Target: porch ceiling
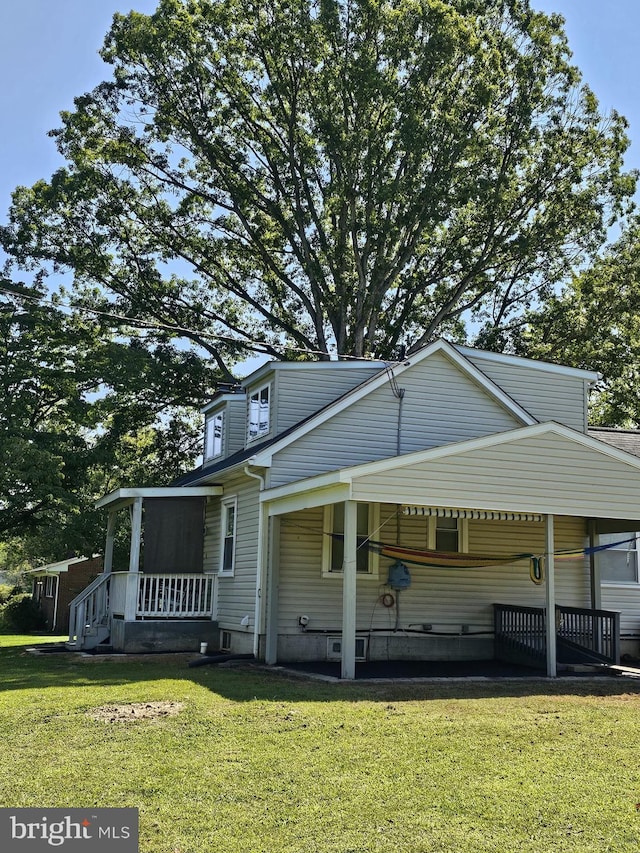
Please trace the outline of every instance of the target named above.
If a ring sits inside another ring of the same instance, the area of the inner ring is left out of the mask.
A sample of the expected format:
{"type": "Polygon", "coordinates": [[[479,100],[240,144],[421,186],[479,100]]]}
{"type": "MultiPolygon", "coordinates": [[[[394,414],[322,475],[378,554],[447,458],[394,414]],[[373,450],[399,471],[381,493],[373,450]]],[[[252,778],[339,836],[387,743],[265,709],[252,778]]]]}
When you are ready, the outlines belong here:
{"type": "Polygon", "coordinates": [[[640,519],[640,459],[588,436],[555,423],[545,423],[343,469],[263,492],[262,499],[269,502],[270,515],[349,499],[366,502],[377,502],[614,519],[640,519]]]}

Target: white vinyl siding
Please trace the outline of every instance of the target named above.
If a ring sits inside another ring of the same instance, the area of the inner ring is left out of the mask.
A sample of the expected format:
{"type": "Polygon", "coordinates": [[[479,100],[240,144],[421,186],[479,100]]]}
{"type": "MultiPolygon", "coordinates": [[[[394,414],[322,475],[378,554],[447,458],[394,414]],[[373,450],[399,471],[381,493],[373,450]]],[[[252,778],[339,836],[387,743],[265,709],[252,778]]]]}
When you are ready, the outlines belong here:
{"type": "Polygon", "coordinates": [[[554,420],[582,432],[586,432],[587,414],[587,391],[584,379],[544,369],[543,365],[514,363],[510,364],[497,361],[474,354],[468,359],[540,422],[554,420]]]}
{"type": "Polygon", "coordinates": [[[274,414],[276,421],[276,432],[281,433],[333,402],[380,371],[379,367],[366,366],[350,367],[342,363],[328,362],[299,368],[289,367],[275,371],[275,379],[277,410],[274,414]]]}
{"type": "MultiPolygon", "coordinates": [[[[530,579],[528,560],[512,564],[470,569],[446,569],[408,565],[412,585],[400,593],[401,628],[432,624],[434,631],[458,633],[463,623],[472,631],[493,631],[493,603],[544,606],[544,585],[534,585],[530,579]]],[[[323,508],[316,508],[283,516],[280,530],[279,632],[292,634],[299,630],[297,621],[300,614],[308,615],[310,630],[340,630],[342,614],[342,583],[330,583],[321,576],[323,508]]],[[[469,520],[469,552],[502,555],[528,551],[539,554],[545,550],[544,523],[469,520]]],[[[391,561],[381,557],[378,584],[367,583],[366,577],[357,576],[357,631],[394,629],[395,609],[384,607],[380,601],[391,561]]],[[[397,507],[383,504],[380,508],[381,539],[386,542],[423,550],[429,548],[429,518],[397,515],[397,507]]],[[[587,559],[579,557],[575,559],[558,561],[556,565],[556,597],[559,605],[589,607],[589,572],[587,559]]],[[[585,521],[560,516],[555,523],[555,550],[584,548],[586,543],[585,521]]]]}
{"type": "Polygon", "coordinates": [[[250,631],[252,630],[255,605],[259,509],[258,504],[259,481],[244,477],[236,477],[224,482],[225,493],[237,497],[234,576],[217,575],[220,563],[222,526],[221,513],[222,500],[217,498],[210,501],[207,506],[205,533],[204,571],[216,574],[217,619],[222,630],[247,630],[239,624],[246,615],[250,616],[250,631]]]}
{"type": "Polygon", "coordinates": [[[622,636],[640,638],[640,585],[623,584],[608,584],[603,581],[601,589],[601,603],[603,609],[616,611],[620,611],[620,632],[622,636]]]}
{"type": "Polygon", "coordinates": [[[275,455],[270,480],[271,487],[339,468],[397,455],[398,450],[405,453],[513,429],[523,424],[440,352],[402,373],[399,383],[405,395],[400,403],[388,383],[372,392],[275,455]]]}
{"type": "Polygon", "coordinates": [[[629,518],[629,506],[640,505],[640,470],[555,433],[542,433],[482,448],[353,478],[352,499],[363,501],[390,501],[422,505],[486,509],[518,512],[617,518],[629,518]]]}

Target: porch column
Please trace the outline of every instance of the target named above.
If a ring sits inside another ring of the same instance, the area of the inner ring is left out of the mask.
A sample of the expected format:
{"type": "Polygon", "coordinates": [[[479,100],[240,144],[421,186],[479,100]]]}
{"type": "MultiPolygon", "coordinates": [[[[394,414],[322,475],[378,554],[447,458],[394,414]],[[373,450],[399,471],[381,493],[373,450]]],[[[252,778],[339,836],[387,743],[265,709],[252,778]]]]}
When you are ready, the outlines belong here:
{"type": "Polygon", "coordinates": [[[111,573],[113,564],[113,555],[116,520],[116,510],[111,510],[108,514],[106,538],[103,572],[105,574],[111,573]]]}
{"type": "Polygon", "coordinates": [[[280,544],[280,516],[272,516],[270,520],[271,526],[268,553],[268,562],[266,582],[267,607],[265,633],[266,633],[265,662],[270,665],[277,663],[278,620],[279,600],[279,566],[280,544]]]}
{"type": "Polygon", "coordinates": [[[341,647],[342,651],[341,678],[346,679],[355,679],[356,601],[357,564],[357,502],[347,500],[345,504],[344,523],[344,552],[343,575],[343,606],[341,647]]]}
{"type": "Polygon", "coordinates": [[[142,534],[142,507],[143,499],[139,497],[135,498],[131,510],[131,530],[130,551],[129,572],[139,572],[141,542],[142,534]]]}
{"type": "Polygon", "coordinates": [[[545,587],[546,609],[546,641],[547,673],[548,677],[555,677],[557,673],[556,660],[556,626],[555,603],[555,579],[554,550],[554,516],[548,513],[545,517],[545,587]]]}
{"type": "MultiPolygon", "coordinates": [[[[590,552],[590,573],[591,609],[602,609],[601,592],[601,584],[599,552],[590,552]]],[[[599,539],[596,530],[596,519],[588,519],[589,548],[595,548],[599,543],[599,539]]]]}

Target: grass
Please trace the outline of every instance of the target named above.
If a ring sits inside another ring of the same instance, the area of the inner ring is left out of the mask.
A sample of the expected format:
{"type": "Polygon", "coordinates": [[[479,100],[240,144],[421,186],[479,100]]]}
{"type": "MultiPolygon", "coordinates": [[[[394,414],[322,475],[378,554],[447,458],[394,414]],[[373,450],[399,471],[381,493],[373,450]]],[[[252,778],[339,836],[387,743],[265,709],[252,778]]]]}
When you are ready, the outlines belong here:
{"type": "Polygon", "coordinates": [[[35,638],[0,636],[0,805],[58,807],[129,806],[140,808],[140,853],[369,853],[445,853],[601,851],[637,851],[640,847],[640,748],[637,735],[640,718],[640,683],[619,680],[542,682],[427,683],[418,685],[356,685],[310,682],[252,669],[188,668],[183,659],[102,660],[63,655],[31,656],[24,650],[35,638]],[[179,715],[125,723],[92,718],[88,712],[105,705],[164,701],[184,703],[179,715]]]}

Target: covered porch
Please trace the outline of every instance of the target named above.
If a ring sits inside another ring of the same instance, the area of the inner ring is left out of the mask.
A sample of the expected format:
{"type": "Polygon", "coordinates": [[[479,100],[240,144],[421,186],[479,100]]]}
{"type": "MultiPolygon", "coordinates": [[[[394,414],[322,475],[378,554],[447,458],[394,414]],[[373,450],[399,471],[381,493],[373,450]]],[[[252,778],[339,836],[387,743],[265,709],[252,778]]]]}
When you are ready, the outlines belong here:
{"type": "Polygon", "coordinates": [[[615,613],[601,610],[597,536],[617,525],[637,525],[640,505],[640,460],[558,424],[542,424],[345,469],[262,492],[263,509],[270,525],[269,551],[265,566],[267,591],[262,616],[265,635],[264,655],[269,664],[298,659],[313,652],[291,652],[293,647],[315,649],[317,659],[338,657],[343,679],[355,678],[356,660],[440,660],[489,659],[504,654],[505,638],[522,641],[527,610],[535,610],[535,630],[529,631],[530,646],[547,676],[555,676],[572,643],[615,662],[619,655],[619,622],[615,613]],[[470,558],[467,565],[438,566],[439,552],[429,534],[437,517],[459,518],[460,554],[470,558]],[[343,506],[343,551],[341,572],[322,571],[323,542],[336,536],[326,527],[327,507],[343,506]],[[360,554],[366,540],[381,543],[377,573],[365,572],[360,554]],[[404,562],[410,576],[408,587],[393,587],[390,570],[394,562],[404,562]],[[393,546],[429,554],[424,565],[415,565],[393,546]],[[358,507],[368,506],[375,519],[364,536],[358,507]]]}
{"type": "Polygon", "coordinates": [[[219,486],[175,487],[120,489],[102,498],[96,505],[108,509],[108,519],[103,572],[71,602],[68,647],[78,650],[90,650],[107,643],[113,650],[130,652],[171,650],[186,651],[198,649],[200,642],[216,642],[217,626],[213,620],[214,604],[214,578],[203,571],[204,512],[206,500],[223,493],[219,486]],[[114,556],[118,525],[123,516],[129,535],[126,569],[114,556]]]}

